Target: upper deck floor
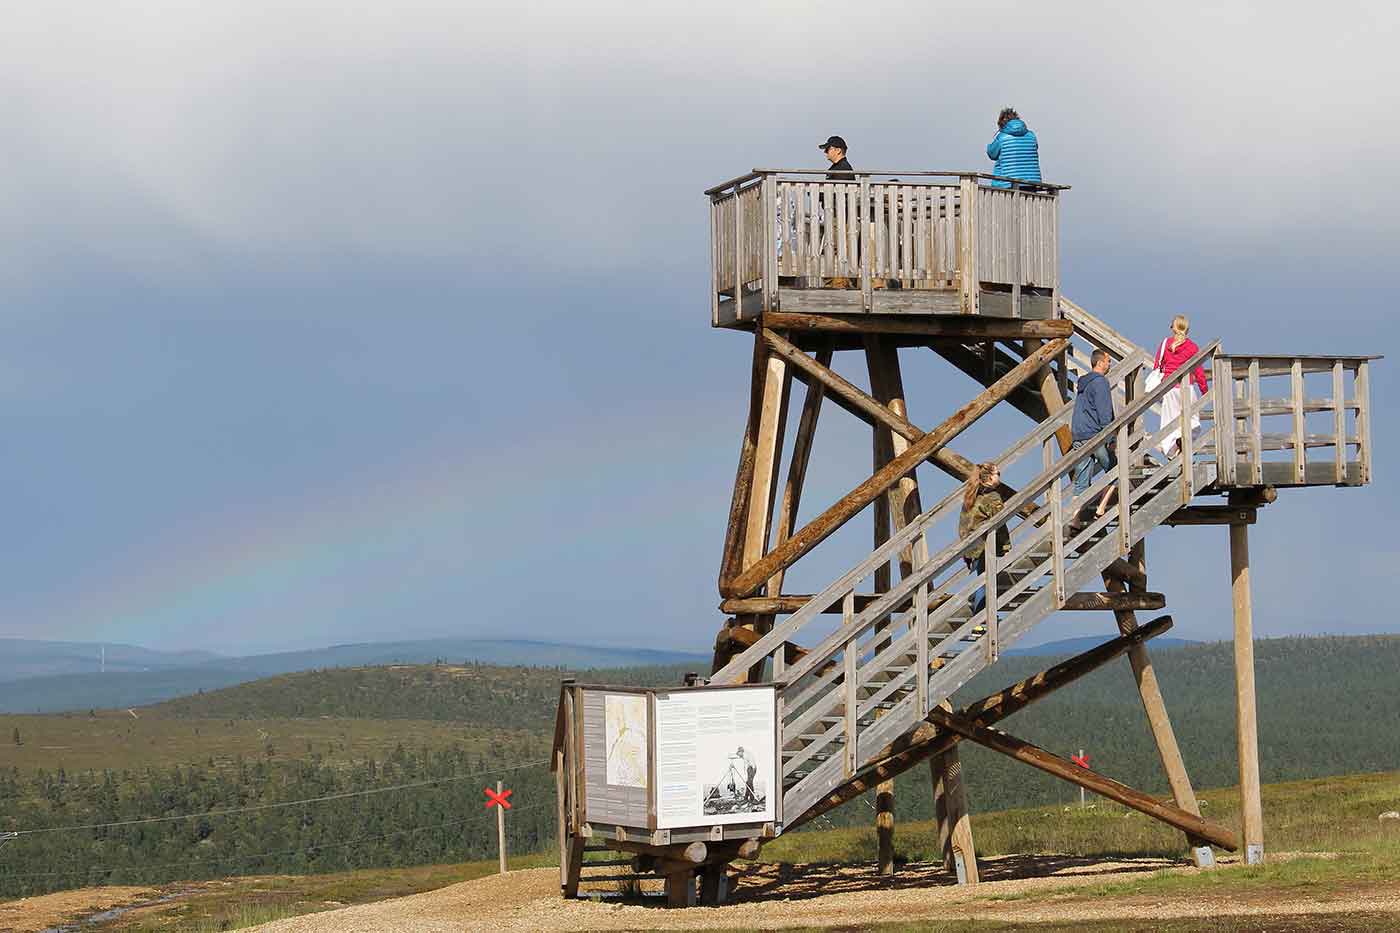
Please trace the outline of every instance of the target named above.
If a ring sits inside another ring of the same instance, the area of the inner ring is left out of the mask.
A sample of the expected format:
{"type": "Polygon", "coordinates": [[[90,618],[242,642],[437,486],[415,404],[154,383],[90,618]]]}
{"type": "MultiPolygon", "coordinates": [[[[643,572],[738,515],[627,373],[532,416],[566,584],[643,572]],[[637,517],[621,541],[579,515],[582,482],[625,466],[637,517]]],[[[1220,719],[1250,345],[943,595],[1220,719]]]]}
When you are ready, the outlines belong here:
{"type": "Polygon", "coordinates": [[[711,309],[713,326],[732,326],[752,320],[764,311],[851,313],[974,314],[1035,319],[1053,318],[1059,291],[1059,199],[1066,186],[1011,181],[1011,187],[990,187],[996,176],[973,172],[855,172],[849,180],[829,180],[825,170],[757,170],[705,191],[711,201],[711,309]]]}

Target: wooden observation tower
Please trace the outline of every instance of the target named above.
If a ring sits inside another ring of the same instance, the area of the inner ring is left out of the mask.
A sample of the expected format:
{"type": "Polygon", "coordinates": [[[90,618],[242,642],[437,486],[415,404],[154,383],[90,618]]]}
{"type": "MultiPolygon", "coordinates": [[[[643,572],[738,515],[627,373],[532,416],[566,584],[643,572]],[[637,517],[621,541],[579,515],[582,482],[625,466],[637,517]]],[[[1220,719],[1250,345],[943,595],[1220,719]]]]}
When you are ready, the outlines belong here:
{"type": "Polygon", "coordinates": [[[1366,485],[1371,479],[1369,356],[1235,354],[1213,341],[1151,391],[1144,389],[1153,354],[1060,294],[1058,205],[1067,188],[1049,184],[988,186],[989,175],[951,172],[862,173],[836,182],[817,172],[758,170],[710,189],[712,325],[753,334],[752,386],[719,574],[722,614],[712,673],[696,694],[634,691],[648,737],[638,789],[624,792],[602,755],[604,692],[630,689],[564,685],[556,737],[562,890],[577,894],[588,848],[609,848],[631,857],[632,870],[663,875],[672,904],[693,903],[697,875],[707,902],[724,900],[726,863],[874,788],[880,874],[893,872],[894,777],[928,760],[945,866],[963,883],[977,883],[977,863],[958,756],[958,743],[971,740],[1177,827],[1196,866],[1213,865],[1212,845],[1261,862],[1264,851],[1256,730],[1248,528],[1285,487],[1366,485]],[[1145,643],[1172,626],[1168,615],[1140,625],[1136,613],[1164,609],[1165,596],[1149,589],[1146,539],[1161,525],[1226,525],[1233,592],[1236,706],[1243,834],[1201,816],[1145,643]],[[772,801],[762,820],[675,828],[664,819],[668,767],[689,752],[666,728],[676,704],[744,685],[767,688],[774,706],[772,801]],[[1167,803],[994,728],[998,721],[1126,653],[1172,794],[1167,803]],[[1112,613],[1117,634],[1100,646],[958,710],[951,695],[1037,624],[1063,611],[1112,613]],[[999,456],[1004,510],[964,537],[958,533],[961,487],[975,466],[953,446],[960,433],[1003,402],[1031,419],[999,456]],[[803,502],[803,487],[826,401],[870,426],[873,470],[832,504],[803,502]],[[863,511],[873,519],[873,550],[819,593],[789,593],[783,583],[789,568],[863,511]],[[920,400],[906,398],[900,361],[952,363],[983,389],[938,424],[916,425],[920,400]],[[1108,353],[1116,419],[1093,442],[1070,450],[1071,388],[1098,348],[1108,353]],[[1081,503],[1115,493],[1104,516],[1070,514],[1075,466],[1105,441],[1115,443],[1118,466],[1097,476],[1081,503]],[[1209,389],[1159,430],[1161,399],[1187,382],[1198,364],[1210,374],[1209,389]],[[832,369],[833,355],[862,353],[869,382],[858,386],[832,369]],[[986,569],[971,570],[962,555],[984,542],[986,569]],[[1154,449],[1175,430],[1184,441],[1171,459],[1154,449]],[[973,612],[971,596],[981,587],[986,603],[973,612]],[[794,415],[794,382],[803,393],[794,415]]]}

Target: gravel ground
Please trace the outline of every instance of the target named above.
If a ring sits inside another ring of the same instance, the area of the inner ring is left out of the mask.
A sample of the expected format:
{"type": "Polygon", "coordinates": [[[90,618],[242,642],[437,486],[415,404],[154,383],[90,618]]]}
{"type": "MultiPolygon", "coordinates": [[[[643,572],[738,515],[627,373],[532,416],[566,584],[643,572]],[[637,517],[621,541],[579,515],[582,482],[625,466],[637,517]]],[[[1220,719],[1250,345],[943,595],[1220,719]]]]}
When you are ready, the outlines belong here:
{"type": "Polygon", "coordinates": [[[984,860],[983,883],[973,891],[956,887],[940,869],[928,864],[905,864],[894,879],[873,879],[868,867],[757,865],[741,879],[734,902],[723,907],[667,910],[657,906],[561,900],[557,868],[516,871],[403,898],[282,920],[252,928],[264,933],[450,933],[481,930],[544,933],[587,931],[719,929],[773,929],[812,925],[854,926],[885,921],[967,918],[1013,922],[1162,919],[1371,913],[1395,916],[1400,926],[1400,881],[1334,896],[1318,895],[1307,898],[1276,892],[1224,892],[1069,901],[1054,898],[1055,891],[1090,881],[1109,881],[1165,869],[1194,871],[1160,859],[1111,861],[1019,856],[984,860]],[[1007,901],[988,899],[1034,893],[1045,896],[1007,901]]]}

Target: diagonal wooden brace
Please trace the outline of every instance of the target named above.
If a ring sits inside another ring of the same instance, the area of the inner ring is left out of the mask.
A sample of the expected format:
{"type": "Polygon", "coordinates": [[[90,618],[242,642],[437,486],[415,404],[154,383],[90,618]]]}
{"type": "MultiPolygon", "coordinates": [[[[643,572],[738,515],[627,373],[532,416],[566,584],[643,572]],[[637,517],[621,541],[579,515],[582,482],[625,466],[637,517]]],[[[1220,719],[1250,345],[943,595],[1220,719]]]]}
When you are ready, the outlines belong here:
{"type": "Polygon", "coordinates": [[[961,433],[1069,344],[1064,338],[1048,342],[939,426],[912,443],[905,451],[762,558],[739,574],[721,594],[727,597],[747,596],[754,593],[775,573],[790,566],[930,456],[935,451],[961,433]]]}
{"type": "Polygon", "coordinates": [[[1173,805],[1164,803],[1149,795],[1008,734],[984,726],[974,720],[935,708],[929,714],[928,719],[942,728],[957,732],[967,739],[1118,802],[1201,839],[1232,852],[1237,850],[1239,845],[1238,834],[1228,828],[1209,821],[1173,805]]]}
{"type": "MultiPolygon", "coordinates": [[[[1173,624],[1170,616],[1162,616],[1130,633],[1109,641],[990,695],[960,711],[960,715],[983,725],[992,725],[1101,667],[1130,649],[1169,630],[1173,624]]],[[[889,780],[931,756],[942,753],[962,740],[961,734],[940,729],[930,722],[922,722],[914,730],[887,746],[858,775],[836,789],[797,818],[786,823],[786,832],[864,793],[881,781],[889,780]]]]}

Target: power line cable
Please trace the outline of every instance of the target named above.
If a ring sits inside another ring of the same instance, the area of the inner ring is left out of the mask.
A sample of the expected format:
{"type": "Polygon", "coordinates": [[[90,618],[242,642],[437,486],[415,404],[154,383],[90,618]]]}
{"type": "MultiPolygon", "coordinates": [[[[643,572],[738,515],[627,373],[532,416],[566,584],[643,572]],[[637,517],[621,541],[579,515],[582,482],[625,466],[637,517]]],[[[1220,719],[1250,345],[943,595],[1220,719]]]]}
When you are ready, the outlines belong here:
{"type": "Polygon", "coordinates": [[[277,809],[327,801],[359,797],[473,779],[488,775],[517,771],[548,764],[548,758],[511,766],[465,774],[356,791],[349,791],[300,800],[251,805],[242,807],[171,816],[149,817],[118,821],[13,831],[13,838],[39,834],[142,825],[277,809]]]}

